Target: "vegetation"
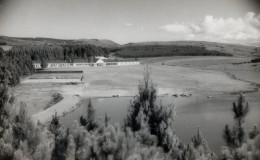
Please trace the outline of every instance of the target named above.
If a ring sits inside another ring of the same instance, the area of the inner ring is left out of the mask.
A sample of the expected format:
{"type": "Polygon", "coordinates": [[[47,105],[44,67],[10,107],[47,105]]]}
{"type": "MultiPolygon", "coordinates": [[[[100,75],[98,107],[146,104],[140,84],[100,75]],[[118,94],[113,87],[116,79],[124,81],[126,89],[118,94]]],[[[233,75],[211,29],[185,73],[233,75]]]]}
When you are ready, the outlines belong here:
{"type": "Polygon", "coordinates": [[[12,110],[12,106],[15,99],[9,96],[8,92],[7,85],[1,84],[0,89],[0,160],[23,160],[27,159],[52,160],[63,160],[68,159],[83,160],[87,159],[92,160],[144,160],[151,159],[156,160],[160,159],[189,160],[199,160],[203,159],[208,160],[236,160],[249,159],[256,160],[260,158],[260,137],[258,128],[255,126],[251,132],[247,133],[244,128],[245,117],[249,111],[249,106],[242,95],[239,96],[238,102],[233,104],[233,108],[235,124],[231,130],[228,125],[224,130],[223,136],[226,143],[220,156],[216,156],[209,148],[199,129],[195,135],[191,138],[191,142],[187,145],[181,142],[175,134],[173,126],[175,113],[173,106],[166,106],[156,103],[157,96],[156,87],[150,78],[150,69],[146,68],[144,79],[139,85],[139,90],[138,95],[130,104],[128,113],[123,128],[117,124],[113,125],[109,123],[109,116],[106,114],[104,120],[97,118],[95,114],[95,110],[90,99],[83,101],[87,108],[87,113],[79,118],[79,122],[75,122],[71,129],[65,129],[59,121],[56,112],[47,128],[41,123],[34,124],[27,113],[25,104],[21,102],[19,111],[12,110]]]}
{"type": "Polygon", "coordinates": [[[47,68],[48,64],[46,60],[42,60],[40,65],[42,66],[40,67],[44,69],[47,68]]]}
{"type": "Polygon", "coordinates": [[[120,57],[128,58],[139,57],[150,57],[169,56],[232,56],[232,54],[214,50],[209,50],[204,47],[198,46],[191,46],[187,45],[183,46],[179,45],[148,45],[150,46],[144,45],[138,45],[134,46],[126,46],[124,47],[120,50],[116,51],[116,55],[120,57]]]}
{"type": "Polygon", "coordinates": [[[19,80],[20,76],[23,76],[34,72],[34,68],[31,60],[29,56],[24,52],[20,52],[16,53],[11,50],[7,52],[4,52],[2,48],[0,48],[0,84],[6,84],[12,86],[13,86],[19,83],[19,80]]]}
{"type": "Polygon", "coordinates": [[[56,104],[61,101],[64,97],[59,93],[54,93],[53,95],[52,93],[51,100],[50,101],[44,109],[46,109],[56,104]]]}
{"type": "Polygon", "coordinates": [[[14,160],[37,159],[43,160],[50,159],[50,153],[53,149],[51,143],[53,140],[52,136],[46,128],[39,124],[34,124],[30,118],[27,113],[26,106],[24,103],[21,103],[19,113],[11,112],[12,104],[14,102],[13,98],[8,96],[7,87],[2,85],[0,88],[1,93],[0,100],[1,104],[0,109],[0,128],[1,132],[0,141],[0,160],[14,160]]]}
{"type": "Polygon", "coordinates": [[[254,126],[254,128],[251,132],[247,133],[245,131],[244,127],[245,117],[249,111],[249,107],[248,102],[245,101],[245,97],[243,95],[239,95],[237,104],[233,102],[233,111],[234,115],[235,125],[234,125],[231,130],[227,124],[226,126],[223,133],[223,137],[226,143],[226,148],[224,148],[222,152],[221,159],[225,160],[228,159],[235,159],[239,160],[246,159],[253,159],[255,160],[260,159],[260,135],[258,130],[256,126],[254,126]]]}
{"type": "Polygon", "coordinates": [[[105,49],[91,45],[76,45],[68,44],[66,45],[54,45],[56,46],[42,45],[38,46],[34,45],[29,45],[15,46],[8,52],[12,52],[15,54],[21,53],[21,52],[25,53],[31,57],[31,60],[47,60],[45,61],[52,60],[66,60],[68,61],[80,58],[81,60],[82,58],[86,59],[90,58],[94,56],[108,56],[109,53],[107,49],[105,49]]]}
{"type": "Polygon", "coordinates": [[[255,58],[251,60],[251,63],[259,63],[260,62],[260,58],[255,58]]]}

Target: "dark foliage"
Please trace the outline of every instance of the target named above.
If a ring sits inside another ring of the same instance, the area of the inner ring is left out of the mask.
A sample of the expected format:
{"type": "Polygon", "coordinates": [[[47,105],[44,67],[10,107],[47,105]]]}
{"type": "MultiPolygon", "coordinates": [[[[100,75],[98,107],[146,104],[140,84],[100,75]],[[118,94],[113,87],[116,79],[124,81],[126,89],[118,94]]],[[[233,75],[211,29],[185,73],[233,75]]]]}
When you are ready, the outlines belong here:
{"type": "Polygon", "coordinates": [[[15,49],[11,49],[11,50],[4,52],[0,47],[0,83],[9,84],[7,85],[13,86],[19,83],[19,80],[20,76],[26,75],[34,72],[34,69],[30,56],[24,52],[20,51],[15,51],[15,49]]]}
{"type": "Polygon", "coordinates": [[[52,157],[51,160],[66,160],[66,152],[68,145],[68,141],[69,131],[66,132],[68,133],[64,134],[66,135],[60,134],[56,136],[55,137],[55,147],[52,153],[52,157]]]}
{"type": "Polygon", "coordinates": [[[46,60],[42,60],[41,63],[41,67],[44,68],[42,69],[47,68],[48,64],[46,60]]]}
{"type": "Polygon", "coordinates": [[[59,131],[60,133],[59,129],[61,128],[61,123],[60,125],[59,119],[57,115],[57,113],[56,111],[52,118],[51,122],[49,126],[49,130],[56,136],[57,136],[60,134],[59,131]]]}
{"type": "Polygon", "coordinates": [[[62,100],[63,100],[64,96],[63,98],[62,94],[58,93],[54,93],[53,95],[52,93],[51,100],[50,101],[44,109],[46,109],[56,104],[62,100]]]}
{"type": "Polygon", "coordinates": [[[252,59],[251,62],[252,63],[259,63],[260,62],[260,58],[254,58],[256,59],[252,59]]]}
{"type": "Polygon", "coordinates": [[[156,90],[155,86],[152,82],[150,76],[150,68],[147,67],[145,71],[144,79],[142,83],[139,84],[139,94],[136,98],[130,105],[127,117],[125,120],[124,128],[130,127],[133,132],[138,132],[141,128],[142,123],[147,123],[149,127],[150,133],[151,135],[155,135],[156,136],[158,141],[157,146],[159,146],[163,148],[165,152],[169,152],[171,148],[169,136],[167,133],[167,129],[169,128],[169,119],[173,119],[173,115],[172,110],[167,110],[167,107],[162,105],[157,105],[155,101],[156,101],[156,90]],[[144,114],[142,118],[140,118],[140,114],[144,114]]]}
{"type": "Polygon", "coordinates": [[[69,130],[69,128],[65,134],[62,126],[59,121],[59,119],[57,115],[57,113],[54,114],[56,115],[53,115],[51,122],[49,126],[49,130],[55,135],[55,146],[53,151],[52,152],[52,156],[51,160],[65,160],[66,158],[66,151],[68,146],[68,142],[69,130]]]}
{"type": "Polygon", "coordinates": [[[5,130],[9,126],[8,123],[4,122],[7,121],[5,120],[9,118],[9,114],[5,107],[5,105],[6,105],[9,98],[8,93],[8,89],[6,85],[0,84],[0,138],[2,137],[5,130]]]}
{"type": "Polygon", "coordinates": [[[96,118],[95,115],[95,111],[92,105],[91,99],[88,100],[87,110],[87,114],[85,115],[80,116],[80,123],[82,126],[86,126],[84,127],[89,131],[93,131],[96,127],[97,129],[98,125],[95,118],[96,118]]]}
{"type": "Polygon", "coordinates": [[[260,132],[256,125],[254,125],[253,129],[250,133],[249,131],[249,137],[250,139],[254,139],[257,135],[259,135],[260,132]]]}
{"type": "Polygon", "coordinates": [[[177,45],[150,45],[148,46],[142,45],[138,46],[127,46],[121,49],[116,51],[116,55],[120,57],[128,58],[139,57],[152,57],[171,56],[232,56],[231,54],[223,52],[212,50],[208,50],[204,47],[197,46],[177,45]]]}
{"type": "Polygon", "coordinates": [[[87,59],[96,56],[108,56],[109,52],[108,50],[100,47],[98,47],[91,45],[73,45],[67,44],[65,45],[57,45],[53,46],[47,45],[31,45],[15,46],[9,51],[16,53],[24,53],[31,57],[31,60],[47,60],[45,61],[52,60],[62,60],[73,61],[73,60],[78,58],[83,59],[81,58],[87,59]]]}
{"type": "Polygon", "coordinates": [[[226,126],[223,133],[223,137],[228,147],[240,147],[243,143],[245,140],[245,132],[243,126],[244,119],[247,114],[249,111],[249,106],[247,101],[246,103],[244,96],[240,94],[238,98],[238,100],[237,105],[234,101],[233,106],[233,110],[235,122],[235,126],[233,126],[233,130],[232,128],[231,130],[227,124],[226,126]]]}
{"type": "Polygon", "coordinates": [[[192,139],[191,140],[195,148],[196,148],[201,145],[203,145],[203,139],[199,128],[198,127],[198,131],[196,135],[192,137],[192,139]]]}

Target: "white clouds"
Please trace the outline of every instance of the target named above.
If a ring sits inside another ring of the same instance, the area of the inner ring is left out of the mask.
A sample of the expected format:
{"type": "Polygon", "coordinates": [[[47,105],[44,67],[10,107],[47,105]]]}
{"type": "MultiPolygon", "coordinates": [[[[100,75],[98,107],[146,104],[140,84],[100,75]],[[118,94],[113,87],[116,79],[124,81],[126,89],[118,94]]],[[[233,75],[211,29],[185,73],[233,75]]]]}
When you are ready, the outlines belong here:
{"type": "Polygon", "coordinates": [[[198,40],[222,41],[230,41],[234,40],[238,41],[251,40],[260,40],[260,15],[258,16],[251,12],[249,12],[243,17],[235,19],[236,18],[217,18],[211,15],[206,15],[202,23],[198,24],[186,23],[180,23],[168,24],[160,27],[159,29],[166,32],[171,33],[177,37],[185,39],[198,40]]]}
{"type": "Polygon", "coordinates": [[[141,26],[131,23],[128,22],[124,24],[126,27],[130,27],[143,31],[145,30],[143,26],[141,26]]]}
{"type": "Polygon", "coordinates": [[[202,29],[198,26],[194,24],[187,24],[181,23],[183,24],[175,23],[174,24],[170,24],[166,25],[160,27],[159,29],[164,30],[171,33],[178,34],[186,34],[200,32],[201,30],[202,29]]]}
{"type": "Polygon", "coordinates": [[[129,27],[133,26],[133,24],[128,22],[124,24],[126,25],[125,26],[129,27]]]}

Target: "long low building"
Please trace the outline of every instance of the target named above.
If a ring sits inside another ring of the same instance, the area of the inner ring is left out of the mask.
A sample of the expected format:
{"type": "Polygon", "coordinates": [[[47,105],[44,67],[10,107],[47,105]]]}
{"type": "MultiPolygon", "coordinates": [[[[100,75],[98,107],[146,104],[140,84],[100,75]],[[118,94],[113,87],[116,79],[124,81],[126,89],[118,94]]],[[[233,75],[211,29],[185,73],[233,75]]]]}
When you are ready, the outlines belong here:
{"type": "MultiPolygon", "coordinates": [[[[106,59],[100,58],[98,59],[87,60],[83,59],[74,59],[74,61],[73,62],[61,61],[48,61],[47,64],[47,68],[58,68],[83,67],[93,67],[110,66],[120,66],[135,65],[139,65],[140,63],[140,61],[133,59],[106,59]]],[[[41,66],[41,62],[39,61],[33,61],[33,64],[36,69],[38,69],[42,68],[41,66]]]]}

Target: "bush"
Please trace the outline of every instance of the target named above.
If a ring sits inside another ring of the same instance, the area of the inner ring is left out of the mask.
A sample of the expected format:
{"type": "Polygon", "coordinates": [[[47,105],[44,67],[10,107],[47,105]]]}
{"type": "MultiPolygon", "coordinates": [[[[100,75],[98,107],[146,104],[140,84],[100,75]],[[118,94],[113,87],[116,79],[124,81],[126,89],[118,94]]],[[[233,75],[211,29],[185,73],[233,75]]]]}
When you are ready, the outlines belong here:
{"type": "Polygon", "coordinates": [[[46,60],[42,60],[40,66],[41,64],[41,67],[45,69],[46,68],[48,67],[48,64],[46,60]]]}
{"type": "Polygon", "coordinates": [[[52,93],[51,100],[50,101],[44,109],[45,110],[51,107],[56,104],[62,100],[63,100],[64,97],[59,93],[54,93],[53,95],[52,93]]]}

